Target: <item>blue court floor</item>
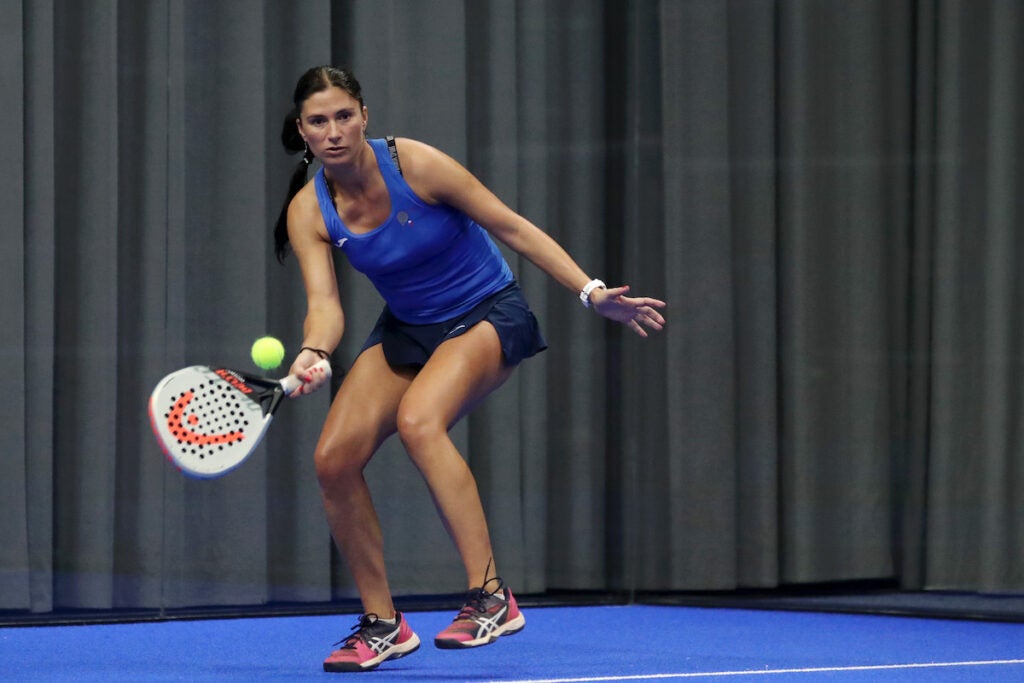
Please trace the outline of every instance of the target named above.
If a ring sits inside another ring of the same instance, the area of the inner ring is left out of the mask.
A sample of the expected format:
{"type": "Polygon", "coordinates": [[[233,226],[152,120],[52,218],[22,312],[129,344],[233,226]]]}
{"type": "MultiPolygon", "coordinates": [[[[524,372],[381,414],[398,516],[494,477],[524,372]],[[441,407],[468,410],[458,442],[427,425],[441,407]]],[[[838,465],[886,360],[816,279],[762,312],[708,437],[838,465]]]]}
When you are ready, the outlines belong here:
{"type": "Polygon", "coordinates": [[[323,674],[321,661],[355,623],[358,615],[275,617],[66,626],[31,626],[0,628],[0,681],[326,681],[359,676],[358,680],[543,682],[713,680],[730,681],[1024,681],[1024,623],[929,619],[904,617],[755,610],[632,605],[525,608],[526,630],[486,647],[465,651],[436,650],[432,644],[433,635],[452,619],[454,612],[409,612],[406,618],[424,642],[419,651],[364,674],[323,674]]]}

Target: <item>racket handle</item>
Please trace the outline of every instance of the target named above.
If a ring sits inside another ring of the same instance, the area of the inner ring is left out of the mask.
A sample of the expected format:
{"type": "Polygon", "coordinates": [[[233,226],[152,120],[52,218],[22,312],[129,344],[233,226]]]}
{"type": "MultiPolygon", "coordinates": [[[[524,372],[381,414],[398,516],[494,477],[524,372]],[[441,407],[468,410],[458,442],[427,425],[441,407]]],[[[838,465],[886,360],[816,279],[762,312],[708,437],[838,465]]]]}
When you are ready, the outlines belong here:
{"type": "MultiPolygon", "coordinates": [[[[283,388],[286,395],[290,395],[304,384],[300,378],[294,375],[289,375],[280,380],[280,383],[283,388]]],[[[306,372],[315,372],[320,371],[324,372],[327,378],[331,378],[331,366],[329,360],[325,358],[308,368],[306,372]]]]}

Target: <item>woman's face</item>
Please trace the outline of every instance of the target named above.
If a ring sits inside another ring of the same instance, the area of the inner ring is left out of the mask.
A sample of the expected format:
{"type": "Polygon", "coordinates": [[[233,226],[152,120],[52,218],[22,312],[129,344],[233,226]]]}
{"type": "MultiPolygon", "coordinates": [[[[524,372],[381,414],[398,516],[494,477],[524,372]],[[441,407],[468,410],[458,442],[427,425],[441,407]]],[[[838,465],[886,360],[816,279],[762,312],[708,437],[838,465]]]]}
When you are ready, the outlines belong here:
{"type": "Polygon", "coordinates": [[[345,90],[333,86],[313,94],[303,103],[298,122],[299,131],[315,156],[325,164],[339,163],[352,160],[360,150],[365,137],[365,130],[367,119],[367,110],[345,90]]]}

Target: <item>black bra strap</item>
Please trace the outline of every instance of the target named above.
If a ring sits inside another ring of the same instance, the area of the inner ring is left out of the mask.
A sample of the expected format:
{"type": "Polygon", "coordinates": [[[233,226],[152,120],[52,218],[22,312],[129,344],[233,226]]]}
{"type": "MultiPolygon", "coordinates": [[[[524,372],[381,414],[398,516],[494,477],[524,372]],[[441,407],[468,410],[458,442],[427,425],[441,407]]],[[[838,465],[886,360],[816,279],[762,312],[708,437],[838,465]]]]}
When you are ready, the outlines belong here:
{"type": "Polygon", "coordinates": [[[400,163],[394,136],[389,135],[385,137],[391,157],[400,175],[402,174],[402,171],[400,163]]]}

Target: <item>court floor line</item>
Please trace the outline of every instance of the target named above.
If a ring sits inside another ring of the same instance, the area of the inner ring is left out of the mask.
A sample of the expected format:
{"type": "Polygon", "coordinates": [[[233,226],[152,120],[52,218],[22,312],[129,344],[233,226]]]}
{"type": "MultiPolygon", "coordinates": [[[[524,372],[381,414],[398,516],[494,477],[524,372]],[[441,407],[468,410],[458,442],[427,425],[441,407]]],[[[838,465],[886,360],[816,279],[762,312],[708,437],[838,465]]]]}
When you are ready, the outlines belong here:
{"type": "Polygon", "coordinates": [[[1024,665],[1024,659],[916,663],[798,668],[705,672],[672,673],[618,676],[583,677],[540,679],[507,679],[492,681],[487,683],[586,683],[612,681],[639,681],[733,676],[753,676],[871,671],[964,667],[1024,665]]]}

